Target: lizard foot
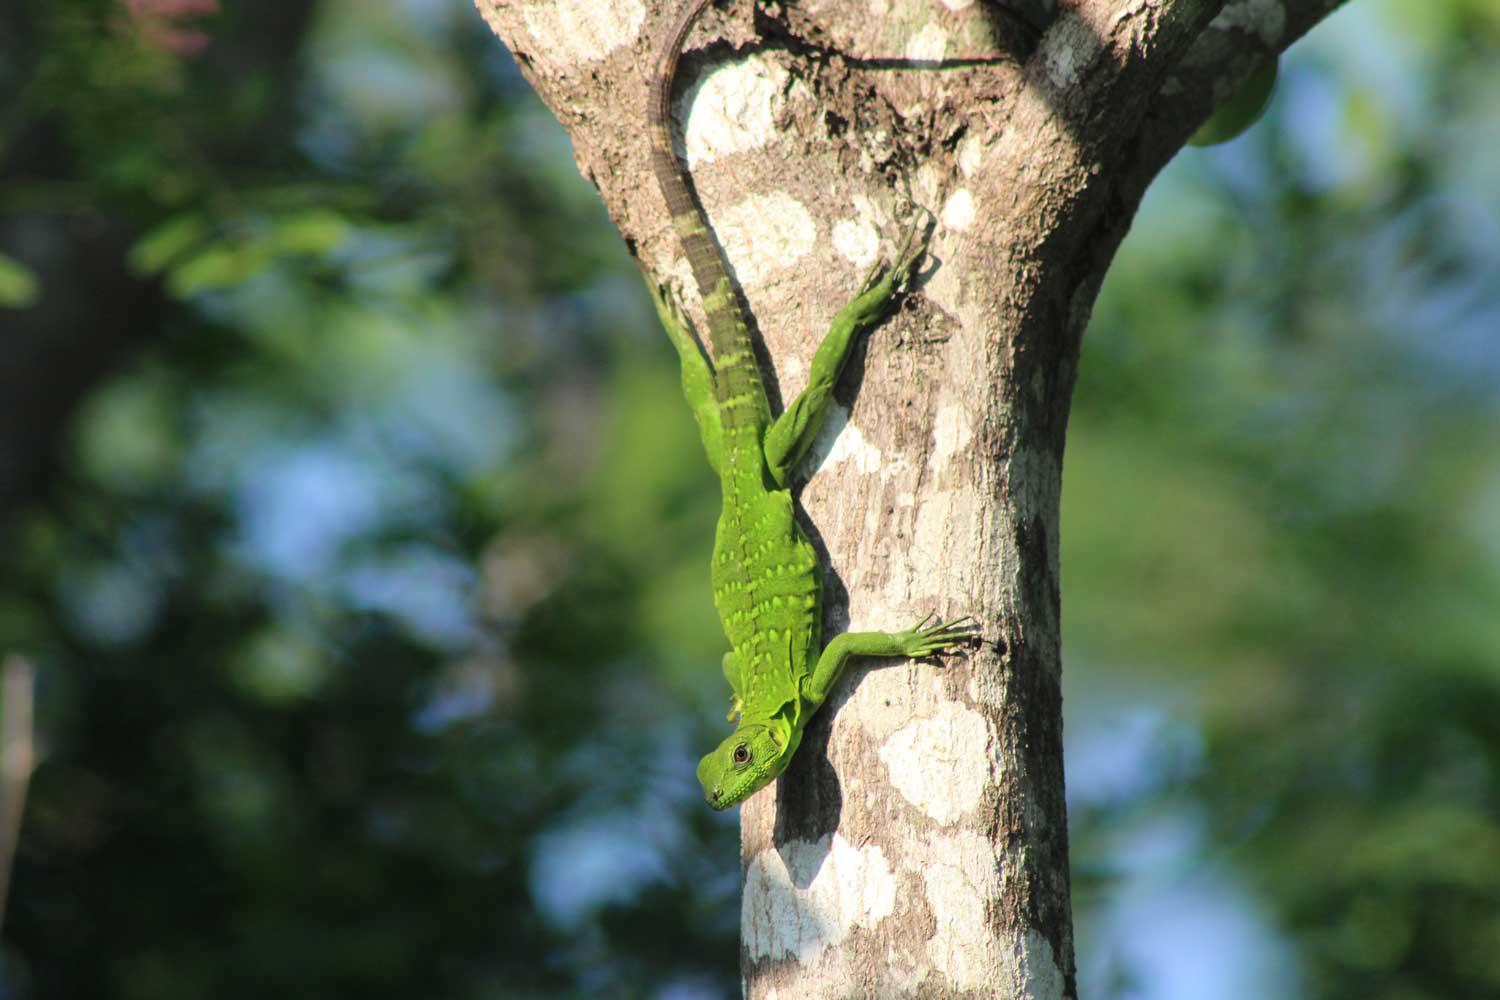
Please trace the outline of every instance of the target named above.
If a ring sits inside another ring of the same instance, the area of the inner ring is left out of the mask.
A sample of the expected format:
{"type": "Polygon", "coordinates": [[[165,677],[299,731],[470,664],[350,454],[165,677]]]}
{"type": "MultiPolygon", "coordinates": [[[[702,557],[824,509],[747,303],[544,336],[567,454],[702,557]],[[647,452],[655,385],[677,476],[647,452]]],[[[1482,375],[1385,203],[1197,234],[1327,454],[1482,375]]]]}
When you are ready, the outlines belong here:
{"type": "Polygon", "coordinates": [[[682,305],[680,288],[675,280],[668,279],[661,282],[648,281],[648,285],[658,316],[664,327],[669,330],[685,332],[691,328],[682,305]]]}
{"type": "Polygon", "coordinates": [[[950,621],[935,620],[935,614],[928,614],[911,629],[895,634],[904,655],[916,659],[951,650],[954,646],[978,638],[977,621],[971,616],[966,615],[950,621]]]}
{"type": "Polygon", "coordinates": [[[834,327],[839,328],[841,323],[849,330],[860,331],[879,321],[889,308],[898,291],[905,287],[917,263],[925,252],[927,247],[931,216],[923,210],[916,215],[906,229],[894,263],[888,266],[878,259],[864,280],[860,293],[846,305],[835,320],[834,327]]]}
{"type": "Polygon", "coordinates": [[[903,232],[901,243],[894,262],[887,268],[882,259],[878,258],[867,273],[860,286],[862,295],[884,285],[886,296],[904,287],[911,275],[916,264],[926,251],[930,237],[930,229],[933,217],[929,211],[919,206],[903,232]]]}

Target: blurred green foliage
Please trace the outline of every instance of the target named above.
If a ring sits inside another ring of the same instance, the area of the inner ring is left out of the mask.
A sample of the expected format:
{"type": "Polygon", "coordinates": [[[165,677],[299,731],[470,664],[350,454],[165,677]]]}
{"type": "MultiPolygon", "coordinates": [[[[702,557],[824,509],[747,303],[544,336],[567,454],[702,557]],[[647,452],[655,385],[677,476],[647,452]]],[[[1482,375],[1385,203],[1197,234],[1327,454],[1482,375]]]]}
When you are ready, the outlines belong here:
{"type": "MultiPolygon", "coordinates": [[[[736,982],[734,828],[700,808],[690,768],[712,716],[685,710],[716,687],[692,668],[717,661],[698,542],[711,524],[713,498],[689,418],[671,408],[675,378],[616,237],[566,155],[566,146],[470,6],[328,2],[219,13],[186,23],[109,3],[28,4],[0,15],[6,51],[4,206],[13,219],[107,218],[130,233],[114,267],[160,299],[147,316],[89,301],[88,323],[144,325],[131,356],[88,388],[68,418],[59,468],[38,471],[4,521],[9,558],[0,574],[0,641],[39,663],[45,756],[35,782],[7,920],[4,982],[9,995],[75,997],[329,996],[657,996],[672,989],[723,995],[736,982]],[[195,27],[209,36],[201,53],[172,40],[195,27]],[[597,459],[639,457],[650,478],[597,459]]],[[[27,291],[26,262],[49,249],[18,221],[4,230],[6,304],[33,307],[39,329],[85,292],[86,242],[64,263],[42,261],[41,295],[27,291]]]]}
{"type": "Polygon", "coordinates": [[[1088,703],[1092,684],[1172,706],[1170,717],[1193,732],[1191,751],[1169,739],[1141,755],[1154,779],[1138,796],[1104,788],[1073,812],[1087,846],[1074,863],[1101,876],[1124,867],[1117,852],[1167,815],[1190,816],[1197,844],[1175,860],[1185,882],[1192,868],[1221,863],[1240,873],[1268,910],[1297,970],[1293,996],[1403,999],[1500,996],[1500,682],[1500,155],[1500,89],[1490,71],[1500,30],[1493,4],[1377,4],[1337,14],[1287,60],[1283,90],[1263,124],[1223,152],[1185,156],[1154,190],[1111,275],[1088,337],[1070,438],[1063,511],[1065,620],[1070,695],[1088,703]]]}
{"type": "MultiPolygon", "coordinates": [[[[691,765],[719,727],[724,698],[705,567],[717,497],[639,280],[556,128],[468,4],[311,0],[181,15],[171,3],[23,0],[0,11],[0,536],[0,646],[37,662],[42,745],[5,922],[0,985],[23,997],[373,996],[698,998],[736,993],[736,827],[700,806],[691,765]]],[[[1500,413],[1500,86],[1492,69],[1500,19],[1489,2],[1387,0],[1346,9],[1289,57],[1267,116],[1235,144],[1182,157],[1155,188],[1109,280],[1089,335],[1070,437],[1063,523],[1070,783],[1083,990],[1089,997],[1276,996],[1361,1000],[1500,996],[1500,413]],[[1250,915],[1215,938],[1189,910],[1197,886],[1210,906],[1250,915]],[[1131,921],[1167,885],[1165,915],[1131,921]]]]}

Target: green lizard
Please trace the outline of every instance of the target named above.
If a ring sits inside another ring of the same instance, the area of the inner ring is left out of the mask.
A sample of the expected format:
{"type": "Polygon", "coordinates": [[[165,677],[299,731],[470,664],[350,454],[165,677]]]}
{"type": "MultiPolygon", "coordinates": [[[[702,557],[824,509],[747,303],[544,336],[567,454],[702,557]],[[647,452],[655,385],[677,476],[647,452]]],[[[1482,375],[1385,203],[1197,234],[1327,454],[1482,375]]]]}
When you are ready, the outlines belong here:
{"type": "Polygon", "coordinates": [[[813,549],[796,521],[788,485],[791,474],[817,434],[854,339],[881,319],[926,249],[917,221],[909,226],[893,266],[882,271],[877,261],[858,295],[839,312],[812,361],[806,389],[773,421],[742,310],[731,287],[725,259],[709,234],[707,219],[689,189],[689,176],[675,154],[671,123],[671,99],[682,46],[695,21],[712,0],[690,0],[664,40],[651,97],[652,167],[698,287],[706,315],[713,360],[705,360],[673,289],[653,286],[658,312],[681,361],[681,381],[709,460],[720,479],[724,499],[710,567],[714,599],[732,649],[723,658],[723,670],[732,690],[729,721],[739,723],[733,733],[701,760],[697,772],[707,804],[721,811],[742,801],[784,772],[812,715],[825,700],[850,655],[924,657],[943,652],[973,635],[967,619],[935,623],[931,615],[904,632],[844,632],[821,649],[821,571],[813,549]]]}

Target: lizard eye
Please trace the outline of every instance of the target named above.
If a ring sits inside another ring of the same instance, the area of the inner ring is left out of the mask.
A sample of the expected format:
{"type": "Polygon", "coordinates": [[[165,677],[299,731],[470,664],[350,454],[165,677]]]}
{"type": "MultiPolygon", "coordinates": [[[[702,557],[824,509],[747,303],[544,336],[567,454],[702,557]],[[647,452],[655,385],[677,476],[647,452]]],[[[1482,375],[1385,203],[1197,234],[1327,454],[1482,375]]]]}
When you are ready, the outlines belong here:
{"type": "Polygon", "coordinates": [[[738,744],[733,751],[733,759],[734,763],[741,765],[749,763],[751,759],[751,753],[747,745],[743,744],[738,744]]]}

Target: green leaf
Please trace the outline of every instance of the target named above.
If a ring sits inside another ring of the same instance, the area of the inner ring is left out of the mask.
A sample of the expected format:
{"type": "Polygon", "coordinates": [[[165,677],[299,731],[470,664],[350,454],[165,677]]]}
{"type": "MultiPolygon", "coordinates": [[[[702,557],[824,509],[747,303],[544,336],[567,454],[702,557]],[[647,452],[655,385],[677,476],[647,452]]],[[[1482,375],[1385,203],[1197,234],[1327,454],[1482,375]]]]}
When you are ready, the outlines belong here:
{"type": "Polygon", "coordinates": [[[1268,104],[1278,73],[1278,62],[1273,59],[1255,69],[1236,92],[1218,107],[1204,124],[1189,140],[1190,145],[1202,147],[1220,144],[1237,137],[1260,118],[1268,104]]]}
{"type": "Polygon", "coordinates": [[[261,271],[271,262],[264,240],[217,244],[196,255],[172,271],[168,283],[173,295],[184,298],[205,292],[221,290],[241,284],[261,271]]]}
{"type": "Polygon", "coordinates": [[[343,216],[331,210],[316,208],[285,215],[274,224],[270,238],[278,253],[323,256],[337,249],[349,235],[352,227],[343,216]]]}
{"type": "Polygon", "coordinates": [[[141,237],[130,250],[129,263],[139,275],[154,275],[160,273],[208,239],[211,233],[211,226],[201,214],[188,213],[174,216],[141,237]]]}
{"type": "Polygon", "coordinates": [[[0,254],[0,307],[20,309],[27,308],[34,304],[39,295],[40,285],[34,273],[23,264],[8,256],[0,254]]]}

